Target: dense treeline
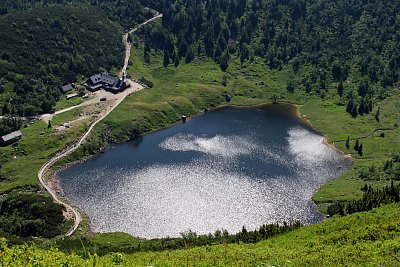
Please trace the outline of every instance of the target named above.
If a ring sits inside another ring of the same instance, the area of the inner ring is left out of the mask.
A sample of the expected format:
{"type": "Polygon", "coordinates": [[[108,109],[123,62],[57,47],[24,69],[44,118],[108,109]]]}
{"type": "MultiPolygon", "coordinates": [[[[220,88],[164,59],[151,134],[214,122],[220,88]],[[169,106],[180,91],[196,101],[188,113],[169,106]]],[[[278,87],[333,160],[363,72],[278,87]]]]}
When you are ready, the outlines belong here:
{"type": "MultiPolygon", "coordinates": [[[[41,8],[59,4],[77,6],[81,6],[81,4],[88,4],[102,9],[109,18],[120,23],[126,28],[131,27],[143,21],[147,18],[151,17],[151,11],[145,8],[148,5],[145,0],[122,0],[118,1],[108,0],[37,0],[33,1],[19,0],[2,0],[0,3],[0,14],[9,14],[7,13],[26,10],[34,8],[41,8]]],[[[150,1],[149,6],[157,8],[156,1],[150,1]]]]}
{"type": "Polygon", "coordinates": [[[355,213],[355,212],[368,211],[381,206],[382,205],[392,203],[396,203],[400,202],[400,184],[396,184],[392,181],[391,185],[380,188],[373,189],[372,186],[365,185],[362,189],[364,191],[363,196],[361,199],[353,201],[349,203],[345,204],[338,202],[333,204],[328,207],[328,214],[332,216],[336,214],[343,215],[355,213]]]}
{"type": "Polygon", "coordinates": [[[62,234],[62,223],[64,219],[63,214],[62,206],[54,203],[51,197],[47,197],[31,193],[20,193],[18,194],[10,194],[0,201],[0,232],[4,232],[21,237],[53,237],[62,234]]]}
{"type": "Polygon", "coordinates": [[[211,233],[207,235],[198,235],[194,232],[190,231],[181,234],[181,237],[177,238],[165,238],[159,239],[139,240],[141,241],[128,246],[120,247],[113,247],[105,245],[101,246],[91,243],[89,239],[85,238],[81,240],[72,239],[64,240],[60,240],[57,246],[61,249],[67,250],[71,249],[77,253],[76,249],[81,246],[82,241],[85,247],[85,252],[94,252],[101,255],[114,251],[130,253],[141,251],[156,251],[180,249],[217,244],[244,243],[253,243],[270,238],[274,236],[292,231],[301,227],[300,221],[296,221],[290,224],[285,222],[281,225],[277,224],[266,224],[253,231],[248,231],[244,226],[241,231],[235,234],[231,234],[224,230],[222,231],[218,230],[213,234],[211,233]],[[79,242],[78,245],[74,243],[79,242]]]}
{"type": "Polygon", "coordinates": [[[400,18],[398,14],[400,7],[400,1],[378,0],[354,1],[350,3],[344,0],[326,1],[318,1],[294,0],[290,1],[264,0],[247,1],[243,0],[164,0],[162,28],[148,28],[144,31],[145,37],[145,60],[149,60],[149,49],[154,48],[164,50],[164,66],[171,64],[178,65],[183,60],[188,63],[200,55],[206,55],[215,59],[223,70],[228,69],[230,56],[236,54],[242,63],[254,60],[254,55],[265,60],[270,68],[280,68],[286,65],[292,65],[293,73],[289,78],[287,89],[290,93],[298,88],[325,97],[331,80],[337,83],[337,92],[346,106],[346,110],[354,117],[372,112],[374,99],[386,97],[386,88],[398,82],[400,74],[400,18]],[[295,80],[295,74],[301,65],[309,66],[309,72],[300,82],[295,80]],[[351,84],[347,82],[350,74],[353,78],[351,84]]]}
{"type": "Polygon", "coordinates": [[[238,47],[240,48],[240,53],[242,61],[250,57],[250,52],[248,46],[252,36],[251,32],[256,28],[257,22],[256,12],[257,6],[253,4],[253,9],[246,10],[246,0],[234,1],[213,1],[215,0],[181,1],[168,0],[163,2],[163,9],[162,28],[147,27],[141,32],[145,34],[145,61],[148,61],[150,47],[164,50],[165,62],[169,61],[177,67],[182,59],[187,63],[191,62],[197,56],[204,54],[215,59],[224,71],[228,66],[228,61],[231,54],[235,53],[238,47]]]}
{"type": "Polygon", "coordinates": [[[0,78],[0,83],[13,88],[12,97],[1,104],[0,111],[3,114],[31,115],[50,111],[60,95],[60,86],[68,82],[74,82],[83,75],[88,76],[101,69],[108,69],[121,66],[123,61],[123,46],[121,40],[121,31],[119,27],[107,19],[99,9],[88,6],[83,6],[79,8],[59,5],[50,7],[8,14],[0,17],[0,78]]]}
{"type": "Polygon", "coordinates": [[[121,24],[125,28],[130,28],[141,22],[145,21],[146,19],[151,18],[153,14],[152,14],[151,10],[147,9],[147,4],[145,0],[141,1],[143,5],[137,0],[122,0],[118,1],[112,0],[88,0],[89,4],[100,8],[113,20],[121,24]]]}

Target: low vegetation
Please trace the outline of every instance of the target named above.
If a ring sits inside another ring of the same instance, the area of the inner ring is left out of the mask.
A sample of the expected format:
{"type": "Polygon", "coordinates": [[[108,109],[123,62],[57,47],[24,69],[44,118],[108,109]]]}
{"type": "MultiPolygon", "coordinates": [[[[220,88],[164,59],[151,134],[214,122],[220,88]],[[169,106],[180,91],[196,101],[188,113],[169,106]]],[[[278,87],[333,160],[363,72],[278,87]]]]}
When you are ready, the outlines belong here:
{"type": "Polygon", "coordinates": [[[253,230],[248,230],[244,227],[237,233],[230,233],[226,230],[218,230],[214,233],[204,234],[197,234],[191,231],[181,233],[181,237],[171,238],[170,237],[155,239],[140,239],[132,237],[126,234],[120,233],[98,234],[94,236],[86,236],[82,238],[76,238],[56,240],[53,246],[63,251],[78,253],[82,255],[88,252],[95,253],[99,255],[103,255],[112,252],[122,252],[127,253],[171,250],[192,248],[193,247],[206,246],[222,244],[245,243],[254,243],[271,238],[271,237],[296,230],[302,226],[300,222],[288,223],[285,222],[281,225],[277,224],[268,224],[262,225],[258,228],[253,230]]]}
{"type": "Polygon", "coordinates": [[[9,195],[0,201],[0,231],[10,234],[22,237],[43,237],[50,238],[62,234],[63,229],[62,224],[64,220],[62,208],[60,205],[54,203],[52,198],[32,193],[23,193],[19,194],[13,194],[9,195]]]}
{"type": "Polygon", "coordinates": [[[353,266],[379,265],[388,266],[397,265],[400,246],[400,216],[398,204],[392,204],[374,210],[326,220],[322,223],[301,228],[286,234],[276,236],[270,239],[253,244],[225,244],[158,252],[143,252],[132,254],[112,253],[101,257],[95,254],[86,253],[83,257],[72,253],[66,254],[56,249],[43,249],[30,245],[8,247],[4,242],[0,240],[0,261],[3,266],[20,266],[34,264],[45,266],[59,266],[63,264],[70,266],[220,266],[328,266],[342,265],[353,266]]]}

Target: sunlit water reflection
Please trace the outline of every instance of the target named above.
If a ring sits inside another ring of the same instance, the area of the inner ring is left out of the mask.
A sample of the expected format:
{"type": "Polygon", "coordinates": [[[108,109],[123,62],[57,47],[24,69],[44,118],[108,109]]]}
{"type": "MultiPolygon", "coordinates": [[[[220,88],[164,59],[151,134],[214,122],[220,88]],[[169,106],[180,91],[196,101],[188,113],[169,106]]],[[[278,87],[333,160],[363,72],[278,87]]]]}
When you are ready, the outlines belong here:
{"type": "Polygon", "coordinates": [[[190,230],[200,233],[213,232],[217,229],[226,229],[230,232],[238,232],[244,224],[249,230],[266,223],[300,220],[306,224],[320,221],[323,217],[316,209],[310,199],[320,185],[344,172],[350,165],[350,161],[337,151],[325,145],[321,136],[296,117],[294,107],[285,105],[273,105],[255,109],[223,108],[195,118],[184,124],[179,124],[167,129],[147,135],[141,141],[119,145],[80,164],[70,167],[59,174],[62,187],[66,196],[81,207],[89,215],[93,231],[105,232],[120,231],[147,238],[171,236],[178,236],[183,232],[190,230]]]}

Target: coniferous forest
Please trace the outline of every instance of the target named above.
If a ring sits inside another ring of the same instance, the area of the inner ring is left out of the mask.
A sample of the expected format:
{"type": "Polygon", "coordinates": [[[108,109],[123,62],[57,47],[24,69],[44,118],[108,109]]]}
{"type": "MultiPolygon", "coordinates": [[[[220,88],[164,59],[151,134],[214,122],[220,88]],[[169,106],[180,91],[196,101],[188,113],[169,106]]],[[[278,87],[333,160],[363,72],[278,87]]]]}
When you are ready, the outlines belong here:
{"type": "Polygon", "coordinates": [[[151,13],[136,1],[126,1],[118,2],[105,0],[95,1],[80,1],[67,0],[63,1],[1,1],[0,6],[0,37],[0,115],[13,115],[28,116],[50,112],[61,95],[60,87],[66,83],[80,80],[82,75],[87,77],[98,71],[110,70],[121,66],[123,61],[122,29],[131,27],[151,16],[151,13]]]}
{"type": "Polygon", "coordinates": [[[83,75],[87,76],[102,68],[108,69],[121,64],[123,50],[121,40],[121,31],[119,27],[107,19],[99,10],[89,7],[82,9],[58,6],[9,14],[0,17],[0,24],[2,29],[0,33],[1,60],[0,67],[0,85],[5,96],[1,104],[2,114],[15,114],[26,116],[50,112],[60,96],[60,86],[66,83],[75,81],[83,75]]]}
{"type": "Polygon", "coordinates": [[[229,67],[229,58],[239,56],[241,62],[257,60],[264,60],[271,69],[278,69],[290,64],[293,69],[293,77],[301,65],[310,66],[310,70],[300,83],[288,80],[287,91],[291,92],[300,87],[307,92],[325,96],[327,88],[327,77],[331,75],[339,84],[337,92],[343,99],[344,109],[353,116],[367,114],[372,111],[374,99],[383,99],[386,94],[385,89],[398,82],[400,70],[399,22],[398,11],[400,7],[398,1],[354,1],[350,4],[345,0],[325,1],[212,0],[177,1],[173,0],[145,2],[131,1],[88,0],[84,1],[65,0],[61,1],[2,1],[0,8],[1,18],[2,31],[0,92],[4,95],[0,100],[2,114],[31,115],[50,111],[59,96],[58,87],[63,83],[73,81],[82,75],[86,76],[100,68],[109,69],[120,65],[118,55],[122,54],[118,24],[126,29],[152,15],[144,5],[157,9],[163,13],[162,27],[149,26],[143,30],[145,38],[145,57],[149,57],[149,49],[153,48],[164,51],[165,57],[164,63],[178,65],[180,61],[188,63],[201,54],[213,58],[224,71],[229,67]],[[358,83],[352,90],[346,90],[348,75],[357,77],[358,83]],[[56,51],[61,47],[66,47],[64,52],[56,51]],[[37,44],[44,40],[43,35],[47,36],[44,44],[37,44]],[[64,5],[51,8],[55,3],[64,5]],[[15,72],[18,65],[19,74],[15,72]]]}
{"type": "Polygon", "coordinates": [[[229,59],[236,55],[240,57],[240,62],[259,60],[264,60],[271,69],[279,69],[287,65],[292,66],[293,74],[287,85],[288,92],[292,92],[299,86],[308,93],[316,93],[322,98],[327,94],[328,84],[328,75],[339,83],[337,92],[343,101],[344,109],[354,117],[370,113],[373,107],[373,100],[385,98],[387,88],[398,82],[400,75],[400,19],[398,15],[400,5],[398,1],[380,1],[376,0],[348,2],[344,0],[326,1],[292,1],[258,0],[251,1],[239,0],[193,0],[183,1],[165,0],[163,6],[163,14],[162,27],[149,27],[144,31],[145,41],[145,58],[151,48],[164,50],[164,63],[178,63],[183,60],[187,63],[193,61],[197,55],[205,54],[215,60],[224,71],[229,67],[229,59]],[[300,66],[310,66],[310,71],[298,85],[293,78],[300,66]],[[350,75],[358,80],[357,85],[349,90],[343,90],[350,75]]]}

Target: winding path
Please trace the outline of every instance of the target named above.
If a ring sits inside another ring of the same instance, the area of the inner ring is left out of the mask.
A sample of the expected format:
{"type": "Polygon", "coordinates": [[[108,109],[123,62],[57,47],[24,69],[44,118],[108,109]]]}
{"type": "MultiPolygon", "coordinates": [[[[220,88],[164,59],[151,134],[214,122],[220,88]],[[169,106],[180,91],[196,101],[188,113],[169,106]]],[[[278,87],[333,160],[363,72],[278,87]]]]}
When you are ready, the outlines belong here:
{"type": "MultiPolygon", "coordinates": [[[[64,206],[67,211],[71,211],[74,215],[74,224],[70,230],[64,236],[70,236],[76,231],[80,224],[82,220],[81,214],[77,208],[71,205],[65,200],[59,197],[55,191],[47,184],[46,179],[46,173],[52,165],[60,159],[70,154],[80,147],[90,134],[94,127],[112,112],[126,97],[132,93],[140,90],[144,88],[143,86],[138,84],[131,80],[128,80],[133,88],[135,86],[137,87],[132,90],[128,90],[122,93],[122,97],[117,100],[105,113],[92,123],[85,133],[82,136],[74,145],[62,151],[58,154],[53,157],[42,166],[38,173],[38,178],[41,184],[48,192],[53,198],[54,202],[64,206]]],[[[156,16],[144,22],[128,32],[123,35],[123,41],[125,45],[125,61],[121,73],[126,73],[126,69],[129,61],[130,55],[131,45],[128,41],[128,35],[133,32],[137,31],[139,28],[156,19],[162,17],[162,14],[157,13],[156,16]]],[[[75,108],[77,106],[69,108],[71,109],[75,108]]]]}
{"type": "Polygon", "coordinates": [[[156,11],[156,15],[152,18],[146,21],[134,28],[129,31],[123,35],[123,42],[125,46],[125,52],[126,50],[125,56],[124,65],[122,69],[121,68],[120,76],[127,73],[126,72],[129,61],[131,48],[131,44],[128,40],[129,34],[130,34],[137,31],[138,29],[147,24],[157,19],[162,17],[162,14],[160,14],[157,12],[156,11]]]}

